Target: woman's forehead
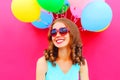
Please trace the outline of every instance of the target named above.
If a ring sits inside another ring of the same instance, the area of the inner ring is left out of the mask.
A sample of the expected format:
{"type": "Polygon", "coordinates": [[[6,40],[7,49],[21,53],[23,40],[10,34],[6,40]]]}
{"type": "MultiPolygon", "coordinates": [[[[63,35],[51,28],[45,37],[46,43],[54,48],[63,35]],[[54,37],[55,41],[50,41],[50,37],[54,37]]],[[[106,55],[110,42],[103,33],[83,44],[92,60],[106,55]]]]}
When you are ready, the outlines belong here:
{"type": "Polygon", "coordinates": [[[53,28],[57,28],[66,27],[66,25],[62,22],[56,22],[53,26],[53,28]]]}

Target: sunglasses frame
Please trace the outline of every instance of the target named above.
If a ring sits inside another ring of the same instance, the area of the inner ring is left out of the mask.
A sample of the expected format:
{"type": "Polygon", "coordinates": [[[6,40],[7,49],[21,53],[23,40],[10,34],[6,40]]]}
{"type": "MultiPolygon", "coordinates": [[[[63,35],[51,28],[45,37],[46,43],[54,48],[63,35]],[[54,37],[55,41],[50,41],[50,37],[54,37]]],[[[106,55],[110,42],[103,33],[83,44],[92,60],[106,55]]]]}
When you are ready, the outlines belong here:
{"type": "Polygon", "coordinates": [[[61,36],[64,36],[69,32],[71,31],[66,27],[62,27],[58,29],[55,28],[50,30],[50,34],[53,38],[54,37],[58,34],[58,31],[61,36]],[[53,34],[52,31],[55,30],[55,32],[53,34]],[[65,29],[66,31],[61,30],[61,29],[65,29]]]}

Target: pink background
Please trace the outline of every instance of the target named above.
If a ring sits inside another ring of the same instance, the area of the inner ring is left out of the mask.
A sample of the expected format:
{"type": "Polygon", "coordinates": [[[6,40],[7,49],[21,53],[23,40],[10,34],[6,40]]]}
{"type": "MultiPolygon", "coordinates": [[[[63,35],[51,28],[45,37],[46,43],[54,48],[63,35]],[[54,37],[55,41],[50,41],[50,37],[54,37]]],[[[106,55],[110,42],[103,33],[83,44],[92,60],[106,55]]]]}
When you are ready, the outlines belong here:
{"type": "MultiPolygon", "coordinates": [[[[47,48],[48,43],[47,40],[47,33],[48,29],[38,29],[33,26],[29,23],[25,23],[21,22],[14,17],[11,11],[11,0],[0,0],[0,80],[35,80],[35,75],[36,63],[37,59],[43,55],[43,51],[46,47],[47,48]]],[[[90,80],[120,80],[120,46],[120,24],[119,26],[120,20],[120,11],[119,6],[120,1],[118,0],[106,0],[106,1],[111,7],[113,11],[113,18],[111,23],[108,29],[102,32],[97,33],[89,32],[81,32],[83,43],[84,44],[83,53],[86,58],[88,62],[89,72],[90,80]]]]}

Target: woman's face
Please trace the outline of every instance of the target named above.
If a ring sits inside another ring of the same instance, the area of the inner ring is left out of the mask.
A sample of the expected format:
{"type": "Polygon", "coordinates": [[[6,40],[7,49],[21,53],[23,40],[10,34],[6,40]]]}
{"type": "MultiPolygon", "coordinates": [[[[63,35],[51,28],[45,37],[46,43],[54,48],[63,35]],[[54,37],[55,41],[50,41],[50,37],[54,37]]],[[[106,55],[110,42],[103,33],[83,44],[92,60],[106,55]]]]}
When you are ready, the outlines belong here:
{"type": "Polygon", "coordinates": [[[56,22],[53,26],[51,32],[52,33],[54,33],[50,35],[52,35],[52,40],[55,46],[59,48],[67,47],[67,45],[68,45],[70,41],[70,37],[69,30],[65,25],[64,23],[60,22],[56,22]]]}

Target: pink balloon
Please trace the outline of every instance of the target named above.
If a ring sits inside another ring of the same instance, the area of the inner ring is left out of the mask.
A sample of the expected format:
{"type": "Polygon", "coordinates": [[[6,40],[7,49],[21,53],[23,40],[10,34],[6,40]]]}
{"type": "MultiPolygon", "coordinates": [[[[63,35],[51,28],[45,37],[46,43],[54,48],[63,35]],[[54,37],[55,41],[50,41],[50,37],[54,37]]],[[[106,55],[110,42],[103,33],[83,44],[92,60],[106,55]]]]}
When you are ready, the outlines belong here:
{"type": "Polygon", "coordinates": [[[71,6],[76,6],[76,4],[77,4],[81,1],[79,0],[68,0],[71,6]]]}
{"type": "Polygon", "coordinates": [[[71,6],[79,7],[83,7],[87,4],[92,1],[106,1],[104,0],[68,0],[71,6]]]}
{"type": "Polygon", "coordinates": [[[70,10],[73,16],[77,18],[80,18],[82,10],[81,8],[77,8],[73,6],[70,6],[70,10]]]}
{"type": "Polygon", "coordinates": [[[71,6],[70,7],[70,8],[72,15],[76,17],[76,18],[80,18],[81,14],[82,11],[85,6],[92,1],[94,0],[69,0],[71,6]]]}

